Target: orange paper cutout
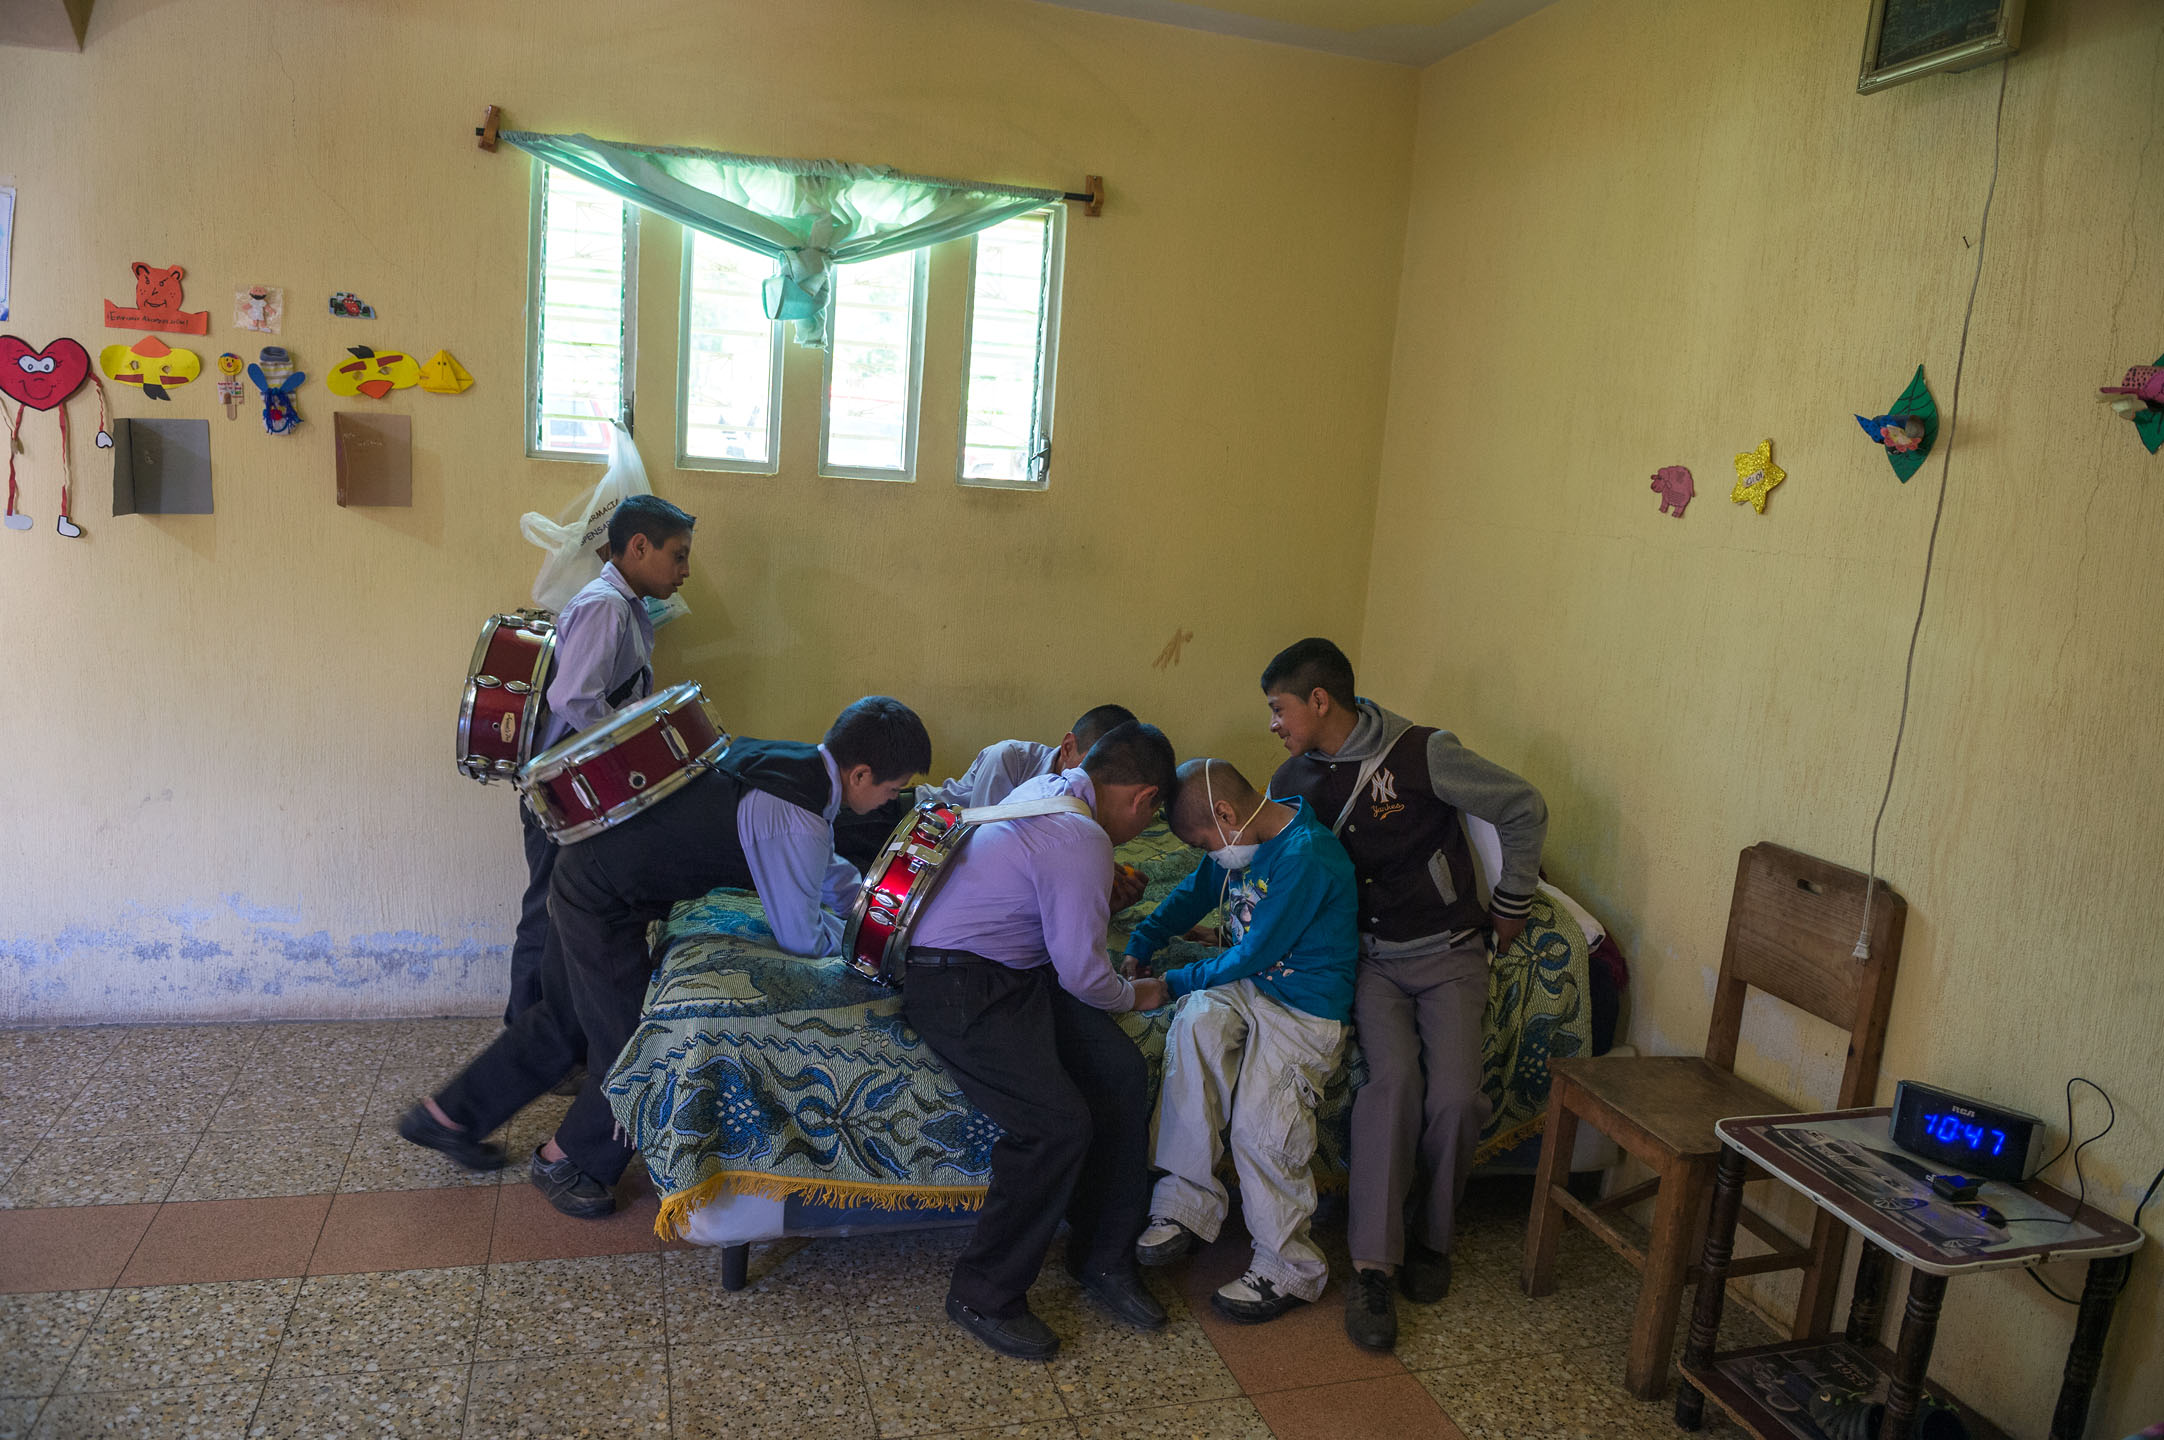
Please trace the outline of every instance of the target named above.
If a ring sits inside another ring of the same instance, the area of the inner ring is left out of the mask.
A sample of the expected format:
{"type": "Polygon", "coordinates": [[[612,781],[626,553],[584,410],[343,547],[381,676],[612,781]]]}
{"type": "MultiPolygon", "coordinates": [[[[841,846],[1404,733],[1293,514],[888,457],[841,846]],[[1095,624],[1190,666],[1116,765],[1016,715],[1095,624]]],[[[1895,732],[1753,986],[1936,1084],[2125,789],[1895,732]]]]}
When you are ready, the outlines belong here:
{"type": "Polygon", "coordinates": [[[105,305],[105,327],[198,335],[208,335],[209,312],[186,313],[181,310],[183,268],[178,266],[160,268],[138,261],[132,267],[136,279],[134,307],[120,307],[108,300],[105,305]]]}

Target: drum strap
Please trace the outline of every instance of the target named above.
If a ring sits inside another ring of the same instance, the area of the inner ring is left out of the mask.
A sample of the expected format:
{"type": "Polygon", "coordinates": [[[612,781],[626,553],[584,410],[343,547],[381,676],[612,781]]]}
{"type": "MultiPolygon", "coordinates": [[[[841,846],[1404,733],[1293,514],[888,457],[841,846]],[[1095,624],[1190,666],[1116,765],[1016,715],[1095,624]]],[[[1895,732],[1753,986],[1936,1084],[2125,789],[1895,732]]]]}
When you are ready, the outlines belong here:
{"type": "Polygon", "coordinates": [[[1061,813],[1074,813],[1089,817],[1093,815],[1091,808],[1077,796],[1063,795],[1028,801],[963,809],[958,812],[958,821],[973,828],[981,824],[1061,813]]]}

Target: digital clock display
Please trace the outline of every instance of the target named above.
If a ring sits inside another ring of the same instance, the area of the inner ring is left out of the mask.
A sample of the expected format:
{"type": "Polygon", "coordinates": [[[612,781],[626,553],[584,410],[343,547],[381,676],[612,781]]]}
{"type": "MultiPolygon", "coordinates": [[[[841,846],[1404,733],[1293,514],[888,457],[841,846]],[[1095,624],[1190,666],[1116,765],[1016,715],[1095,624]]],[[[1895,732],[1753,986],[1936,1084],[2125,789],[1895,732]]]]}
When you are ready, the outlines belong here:
{"type": "Polygon", "coordinates": [[[2045,1126],[2037,1117],[2003,1106],[1905,1079],[1897,1084],[1889,1129],[1894,1144],[1902,1150],[1969,1175],[2017,1183],[2030,1173],[2040,1152],[2045,1126]]]}

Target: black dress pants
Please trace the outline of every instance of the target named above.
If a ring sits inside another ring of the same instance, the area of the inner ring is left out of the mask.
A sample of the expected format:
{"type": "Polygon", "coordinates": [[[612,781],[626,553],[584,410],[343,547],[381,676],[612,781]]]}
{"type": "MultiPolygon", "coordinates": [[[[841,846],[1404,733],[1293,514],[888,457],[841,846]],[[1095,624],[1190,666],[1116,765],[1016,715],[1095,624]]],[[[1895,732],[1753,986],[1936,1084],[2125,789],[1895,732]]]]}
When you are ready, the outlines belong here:
{"type": "Polygon", "coordinates": [[[509,1026],[518,1015],[541,998],[540,967],[549,932],[548,901],[551,881],[559,848],[523,802],[518,807],[521,819],[523,848],[530,878],[524,893],[511,954],[510,990],[504,1021],[509,1026]]]}
{"type": "Polygon", "coordinates": [[[585,1175],[613,1185],[636,1151],[620,1134],[601,1084],[637,1026],[655,962],[645,938],[649,922],[666,917],[676,901],[703,896],[718,886],[750,887],[751,879],[735,826],[737,781],[713,771],[620,825],[560,849],[551,882],[548,936],[539,971],[541,996],[434,1098],[450,1119],[477,1135],[489,1135],[557,1082],[575,1062],[587,1063],[588,1076],[554,1138],[585,1175]]]}
{"type": "Polygon", "coordinates": [[[910,965],[903,994],[903,1015],[952,1074],[967,1098],[1006,1132],[992,1147],[990,1187],[972,1238],[957,1262],[949,1288],[952,1298],[984,1314],[1007,1319],[1026,1310],[1026,1297],[1063,1216],[1072,1228],[1068,1251],[1087,1272],[1132,1272],[1134,1244],[1146,1222],[1149,1196],[1147,1069],[1142,1055],[1112,1017],[1063,991],[1050,964],[1022,971],[986,962],[938,967],[910,965]]]}

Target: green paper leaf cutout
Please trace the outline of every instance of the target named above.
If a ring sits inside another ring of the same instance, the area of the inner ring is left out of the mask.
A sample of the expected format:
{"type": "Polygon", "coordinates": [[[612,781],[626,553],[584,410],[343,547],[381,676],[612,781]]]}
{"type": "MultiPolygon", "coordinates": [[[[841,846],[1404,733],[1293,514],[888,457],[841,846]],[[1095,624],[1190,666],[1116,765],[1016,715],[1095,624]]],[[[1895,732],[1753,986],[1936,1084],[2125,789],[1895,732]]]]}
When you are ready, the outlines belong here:
{"type": "Polygon", "coordinates": [[[1885,452],[1897,478],[1904,484],[1921,468],[1935,446],[1939,428],[1938,414],[1935,403],[1925,379],[1923,366],[1919,365],[1910,383],[1886,413],[1912,415],[1922,418],[1925,436],[1919,449],[1907,453],[1885,452]]]}
{"type": "MultiPolygon", "coordinates": [[[[2134,416],[2134,423],[2138,434],[2150,454],[2156,454],[2164,442],[2164,413],[2145,408],[2134,416]]],[[[2160,356],[2157,364],[2164,367],[2164,356],[2160,356]]]]}

